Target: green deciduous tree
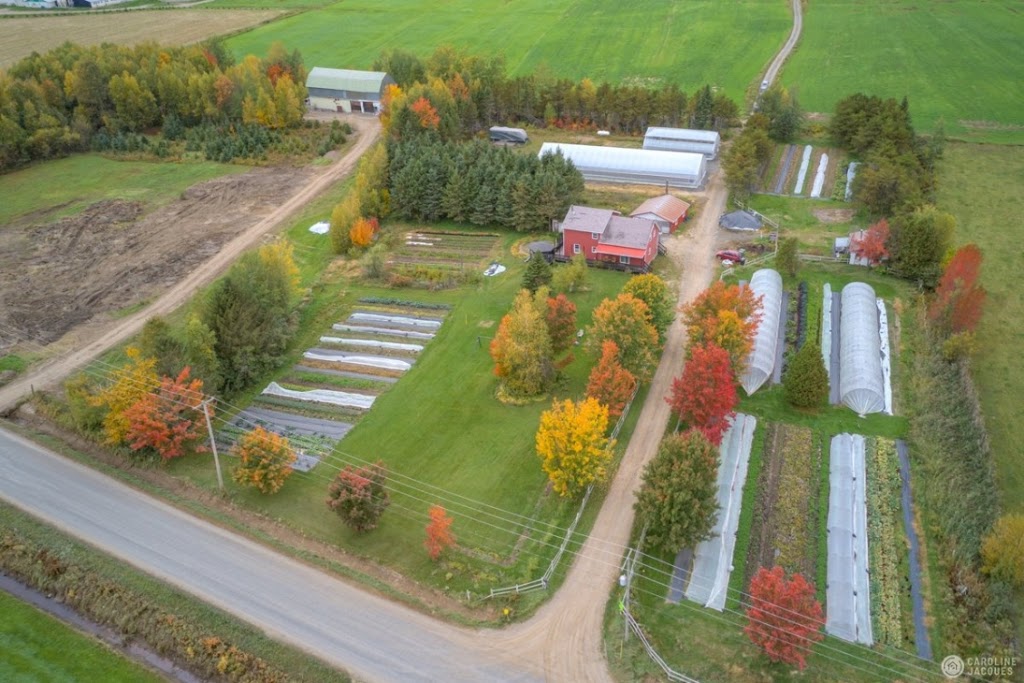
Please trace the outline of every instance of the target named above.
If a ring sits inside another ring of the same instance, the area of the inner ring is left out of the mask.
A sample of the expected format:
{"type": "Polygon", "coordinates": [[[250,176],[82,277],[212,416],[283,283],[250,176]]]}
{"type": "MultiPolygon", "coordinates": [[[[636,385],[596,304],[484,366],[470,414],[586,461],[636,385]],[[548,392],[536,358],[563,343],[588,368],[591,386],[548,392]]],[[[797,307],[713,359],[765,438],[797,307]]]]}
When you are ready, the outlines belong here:
{"type": "Polygon", "coordinates": [[[558,292],[574,293],[585,290],[588,271],[586,259],[582,253],[573,256],[569,264],[554,267],[552,282],[552,289],[558,292]]]}
{"type": "Polygon", "coordinates": [[[665,335],[675,316],[675,299],[664,280],[656,274],[642,274],[631,277],[621,291],[632,295],[646,304],[649,316],[648,320],[657,331],[660,340],[664,341],[665,335]]]}
{"type": "Polygon", "coordinates": [[[698,430],[690,430],[682,434],[666,436],[662,441],[657,455],[644,469],[642,485],[635,504],[638,519],[647,530],[646,542],[659,552],[674,554],[685,548],[695,548],[698,543],[709,538],[718,514],[716,477],[718,465],[718,449],[698,430]]]}
{"type": "Polygon", "coordinates": [[[500,396],[516,399],[538,396],[546,391],[554,377],[551,342],[546,322],[529,291],[522,289],[514,301],[512,309],[501,321],[495,336],[490,345],[490,353],[495,362],[495,374],[501,379],[500,396]]]}
{"type": "Polygon", "coordinates": [[[929,205],[908,213],[897,216],[891,223],[889,245],[891,270],[900,277],[918,281],[927,287],[934,287],[938,282],[942,269],[942,262],[951,245],[956,222],[953,216],[929,205]]]}
{"type": "Polygon", "coordinates": [[[659,347],[657,331],[649,321],[650,315],[645,303],[631,294],[621,293],[614,299],[606,299],[593,311],[593,322],[587,334],[587,347],[590,352],[596,354],[601,352],[603,343],[608,340],[614,341],[619,349],[621,365],[641,381],[646,381],[651,375],[657,360],[657,352],[659,347]]]}

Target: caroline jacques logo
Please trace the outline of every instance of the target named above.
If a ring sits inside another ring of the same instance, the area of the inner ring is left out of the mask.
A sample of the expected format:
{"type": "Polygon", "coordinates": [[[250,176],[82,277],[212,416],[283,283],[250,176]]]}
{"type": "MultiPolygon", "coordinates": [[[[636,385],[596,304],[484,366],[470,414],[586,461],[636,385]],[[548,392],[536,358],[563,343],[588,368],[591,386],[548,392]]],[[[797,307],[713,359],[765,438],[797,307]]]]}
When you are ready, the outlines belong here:
{"type": "Polygon", "coordinates": [[[947,679],[956,679],[962,676],[987,678],[1007,678],[1011,677],[1018,663],[1015,656],[983,656],[962,658],[956,655],[949,655],[941,661],[941,671],[947,679]]]}

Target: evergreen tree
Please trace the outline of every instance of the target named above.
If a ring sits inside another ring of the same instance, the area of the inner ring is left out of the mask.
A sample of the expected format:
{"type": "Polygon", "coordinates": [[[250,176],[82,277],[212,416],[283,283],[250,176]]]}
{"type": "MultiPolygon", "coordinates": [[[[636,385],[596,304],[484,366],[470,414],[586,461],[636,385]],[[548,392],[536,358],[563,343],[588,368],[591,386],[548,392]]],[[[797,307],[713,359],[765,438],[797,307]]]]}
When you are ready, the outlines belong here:
{"type": "Polygon", "coordinates": [[[815,344],[805,343],[803,347],[796,353],[786,373],[784,380],[784,395],[789,404],[799,408],[810,409],[816,409],[822,406],[828,398],[829,388],[829,379],[820,350],[815,344]]]}
{"type": "Polygon", "coordinates": [[[776,256],[776,265],[779,271],[790,277],[795,277],[799,269],[798,239],[794,237],[784,239],[779,242],[778,249],[776,256]]]}
{"type": "Polygon", "coordinates": [[[708,129],[712,127],[714,115],[714,99],[711,90],[710,85],[705,85],[703,88],[699,89],[695,96],[693,104],[693,127],[699,129],[708,129]]]}
{"type": "Polygon", "coordinates": [[[552,274],[551,267],[544,255],[538,252],[534,252],[529,259],[523,278],[522,287],[528,290],[532,293],[537,291],[541,286],[546,287],[550,285],[552,278],[552,274]]]}

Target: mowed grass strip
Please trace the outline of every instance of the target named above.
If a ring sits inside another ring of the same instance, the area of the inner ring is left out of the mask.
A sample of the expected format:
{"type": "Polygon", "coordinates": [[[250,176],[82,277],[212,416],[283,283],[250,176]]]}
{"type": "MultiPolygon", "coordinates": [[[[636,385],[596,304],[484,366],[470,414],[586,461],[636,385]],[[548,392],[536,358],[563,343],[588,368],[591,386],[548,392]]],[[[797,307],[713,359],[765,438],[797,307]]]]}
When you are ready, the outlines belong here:
{"type": "Polygon", "coordinates": [[[42,681],[65,682],[93,680],[114,683],[156,683],[164,679],[141,666],[122,657],[95,639],[79,632],[51,616],[5,592],[0,589],[0,652],[0,681],[42,681]]]}
{"type": "Polygon", "coordinates": [[[193,43],[267,22],[281,14],[278,10],[179,10],[144,11],[146,10],[117,13],[115,18],[107,14],[71,14],[65,13],[43,16],[3,18],[0,22],[0,67],[8,67],[34,51],[42,53],[58,46],[69,40],[82,45],[98,45],[102,43],[133,45],[147,41],[155,41],[162,44],[179,45],[193,43]]]}
{"type": "Polygon", "coordinates": [[[208,162],[180,163],[111,160],[96,154],[83,154],[32,165],[27,168],[0,176],[0,225],[29,212],[45,212],[52,219],[76,213],[99,200],[121,199],[145,202],[148,210],[177,198],[182,191],[194,184],[220,176],[246,172],[248,168],[208,162]]]}
{"type": "Polygon", "coordinates": [[[884,97],[908,97],[916,128],[928,132],[943,118],[947,135],[974,141],[1024,143],[1024,110],[1020,105],[1024,68],[1024,12],[1017,0],[929,2],[914,0],[829,0],[805,4],[803,31],[799,46],[782,71],[783,84],[798,90],[802,105],[809,111],[832,112],[837,101],[852,93],[863,92],[884,97]]]}
{"type": "Polygon", "coordinates": [[[1023,253],[1018,229],[1024,205],[1020,190],[1024,183],[1024,148],[981,145],[953,144],[947,146],[944,160],[940,164],[938,206],[956,216],[958,224],[955,240],[960,244],[975,242],[985,254],[980,277],[988,292],[985,310],[978,332],[979,352],[973,362],[972,371],[976,380],[995,462],[1002,503],[1008,511],[1024,511],[1024,444],[1019,435],[1019,426],[1024,410],[1020,395],[1024,377],[1024,364],[1020,352],[1024,342],[1024,300],[1018,286],[1023,253]]]}
{"type": "Polygon", "coordinates": [[[275,39],[301,51],[308,66],[367,69],[381,52],[398,47],[425,57],[446,43],[484,56],[504,52],[510,73],[521,76],[539,71],[573,80],[588,77],[595,81],[651,83],[676,82],[690,91],[706,82],[723,88],[727,94],[740,100],[787,37],[792,22],[787,3],[743,0],[726,3],[708,0],[667,3],[654,0],[614,3],[599,0],[527,0],[511,3],[500,0],[454,0],[445,4],[420,0],[395,0],[385,3],[368,0],[347,1],[287,18],[231,38],[227,44],[238,57],[251,52],[262,54],[275,39]]]}

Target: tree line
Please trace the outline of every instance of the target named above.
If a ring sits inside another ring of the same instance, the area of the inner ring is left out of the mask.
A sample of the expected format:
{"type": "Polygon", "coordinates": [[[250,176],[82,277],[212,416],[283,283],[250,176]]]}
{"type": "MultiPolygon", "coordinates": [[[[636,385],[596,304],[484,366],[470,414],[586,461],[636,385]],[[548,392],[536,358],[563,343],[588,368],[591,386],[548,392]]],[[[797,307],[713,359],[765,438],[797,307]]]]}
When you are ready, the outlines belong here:
{"type": "MultiPolygon", "coordinates": [[[[517,123],[585,130],[603,129],[641,135],[648,126],[692,127],[705,129],[722,128],[738,117],[737,104],[723,93],[714,93],[708,84],[688,94],[673,82],[654,88],[625,84],[595,83],[586,77],[578,82],[555,78],[543,70],[528,75],[509,77],[504,56],[481,57],[467,54],[446,46],[438,49],[425,60],[399,49],[383,53],[375,62],[372,68],[391,74],[401,91],[409,91],[438,81],[450,95],[459,127],[469,135],[496,123],[517,123]]],[[[434,99],[441,92],[434,86],[433,93],[419,93],[409,100],[413,102],[422,94],[438,109],[445,109],[444,103],[434,99]]]]}
{"type": "Polygon", "coordinates": [[[31,161],[57,157],[89,149],[98,133],[102,141],[167,125],[176,130],[206,123],[250,124],[272,129],[292,127],[301,122],[304,110],[306,72],[299,51],[288,52],[277,42],[263,59],[251,55],[236,63],[219,42],[181,47],[167,47],[148,42],[132,47],[109,45],[86,47],[68,43],[43,54],[34,53],[0,74],[0,171],[31,161]]]}

